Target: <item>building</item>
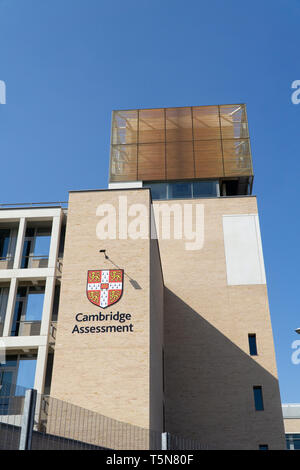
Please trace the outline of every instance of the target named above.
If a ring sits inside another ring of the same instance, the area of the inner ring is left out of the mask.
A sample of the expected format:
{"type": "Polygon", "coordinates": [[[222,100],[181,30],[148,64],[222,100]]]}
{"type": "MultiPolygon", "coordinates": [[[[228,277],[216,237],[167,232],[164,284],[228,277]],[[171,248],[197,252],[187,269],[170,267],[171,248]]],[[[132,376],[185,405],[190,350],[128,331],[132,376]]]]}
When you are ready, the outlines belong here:
{"type": "Polygon", "coordinates": [[[300,404],[296,403],[290,403],[284,404],[282,406],[284,422],[286,440],[287,448],[290,450],[300,450],[300,404]]]}
{"type": "Polygon", "coordinates": [[[104,190],[71,191],[67,207],[3,208],[0,212],[1,223],[0,258],[2,343],[10,355],[5,366],[1,366],[2,381],[24,386],[33,386],[40,392],[125,422],[158,431],[166,431],[205,443],[210,449],[285,449],[284,431],[256,199],[252,194],[253,172],[245,104],[230,105],[114,111],[112,122],[109,188],[104,190]]]}

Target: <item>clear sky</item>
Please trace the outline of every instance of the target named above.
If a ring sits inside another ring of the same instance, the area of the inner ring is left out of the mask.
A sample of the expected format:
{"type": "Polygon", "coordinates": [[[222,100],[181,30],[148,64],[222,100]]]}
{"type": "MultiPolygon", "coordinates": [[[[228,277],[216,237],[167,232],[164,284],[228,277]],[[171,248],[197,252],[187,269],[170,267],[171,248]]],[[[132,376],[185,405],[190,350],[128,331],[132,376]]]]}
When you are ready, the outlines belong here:
{"type": "Polygon", "coordinates": [[[300,0],[254,0],[250,2],[230,0],[0,0],[0,80],[5,81],[7,89],[6,105],[0,105],[0,150],[1,166],[0,203],[67,201],[70,189],[107,188],[111,111],[116,109],[242,103],[246,103],[248,116],[255,175],[254,190],[258,200],[270,304],[282,398],[283,402],[300,402],[300,366],[292,363],[292,342],[300,337],[293,330],[300,326],[299,277],[299,141],[300,105],[291,103],[292,81],[300,79],[299,49],[300,0]]]}

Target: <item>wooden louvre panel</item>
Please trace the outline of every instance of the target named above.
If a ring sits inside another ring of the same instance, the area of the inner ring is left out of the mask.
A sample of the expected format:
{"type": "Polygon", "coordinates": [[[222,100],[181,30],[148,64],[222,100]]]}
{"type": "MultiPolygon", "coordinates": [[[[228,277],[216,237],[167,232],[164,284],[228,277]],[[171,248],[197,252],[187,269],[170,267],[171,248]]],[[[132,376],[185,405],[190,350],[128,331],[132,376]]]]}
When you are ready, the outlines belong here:
{"type": "Polygon", "coordinates": [[[166,142],[189,141],[193,141],[192,120],[191,107],[187,107],[185,108],[166,108],[166,142]]]}
{"type": "Polygon", "coordinates": [[[221,139],[221,131],[220,126],[219,111],[218,106],[206,106],[202,107],[192,107],[193,117],[193,135],[195,140],[211,140],[221,139]]]}
{"type": "Polygon", "coordinates": [[[137,145],[132,144],[130,145],[113,145],[111,151],[110,181],[114,182],[121,181],[135,181],[137,178],[137,145]]]}
{"type": "Polygon", "coordinates": [[[151,109],[149,110],[139,110],[139,117],[138,140],[139,143],[146,143],[155,142],[157,143],[165,141],[165,114],[164,109],[151,109]]]}
{"type": "Polygon", "coordinates": [[[223,140],[223,156],[225,176],[234,176],[249,175],[253,175],[249,139],[241,140],[233,139],[231,140],[223,140]]]}
{"type": "Polygon", "coordinates": [[[166,154],[167,161],[166,163],[167,171],[166,179],[178,179],[193,178],[195,177],[194,166],[193,142],[167,142],[166,147],[166,154]]]}
{"type": "Polygon", "coordinates": [[[138,112],[139,111],[134,110],[123,111],[113,111],[112,132],[112,144],[128,144],[137,143],[138,116],[138,112]]]}
{"type": "Polygon", "coordinates": [[[110,181],[161,180],[177,180],[199,178],[214,178],[226,176],[234,176],[253,175],[252,162],[249,141],[246,108],[244,104],[231,105],[207,106],[119,111],[114,111],[112,128],[111,172],[110,181]]]}
{"type": "Polygon", "coordinates": [[[162,180],[166,178],[165,169],[165,143],[151,143],[147,144],[138,144],[138,180],[143,180],[147,181],[154,180],[162,180]]]}
{"type": "Polygon", "coordinates": [[[195,178],[203,178],[220,177],[224,175],[223,168],[222,149],[221,140],[205,140],[201,141],[194,141],[195,163],[195,178]]]}

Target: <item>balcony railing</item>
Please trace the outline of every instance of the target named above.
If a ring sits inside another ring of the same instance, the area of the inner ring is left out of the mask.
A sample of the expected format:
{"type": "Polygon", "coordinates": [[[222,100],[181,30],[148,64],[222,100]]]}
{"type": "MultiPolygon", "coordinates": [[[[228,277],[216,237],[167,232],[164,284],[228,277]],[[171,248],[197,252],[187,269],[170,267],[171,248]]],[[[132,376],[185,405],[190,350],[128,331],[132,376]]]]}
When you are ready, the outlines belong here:
{"type": "Polygon", "coordinates": [[[57,327],[57,323],[56,321],[52,321],[50,325],[49,338],[49,340],[51,345],[54,345],[56,341],[57,327]]]}
{"type": "MultiPolygon", "coordinates": [[[[24,387],[12,383],[4,382],[0,385],[0,423],[9,422],[3,417],[10,415],[17,416],[22,414],[23,412],[24,398],[26,390],[24,387]]],[[[22,422],[15,422],[14,424],[20,425],[22,422]]]]}
{"type": "Polygon", "coordinates": [[[0,270],[3,269],[12,269],[13,267],[14,258],[11,256],[7,257],[0,257],[0,270]]]}
{"type": "MultiPolygon", "coordinates": [[[[17,416],[22,414],[23,410],[24,401],[24,397],[22,396],[2,396],[2,393],[0,396],[0,417],[3,416],[12,415],[17,416]]],[[[0,422],[6,422],[5,420],[0,418],[0,422]]],[[[18,423],[19,425],[22,423],[18,423]]]]}
{"type": "Polygon", "coordinates": [[[52,207],[56,207],[67,208],[68,206],[68,202],[64,201],[59,201],[57,202],[42,202],[34,203],[36,202],[24,203],[4,203],[0,204],[0,210],[2,209],[15,208],[27,208],[52,207]]]}
{"type": "Polygon", "coordinates": [[[40,333],[41,321],[18,321],[20,322],[16,322],[16,323],[12,330],[11,335],[12,336],[38,336],[40,333]]]}
{"type": "Polygon", "coordinates": [[[56,274],[57,276],[61,276],[63,267],[63,258],[58,258],[56,268],[56,272],[57,270],[56,274]]]}
{"type": "Polygon", "coordinates": [[[22,262],[22,267],[26,269],[31,268],[31,269],[40,268],[47,268],[48,266],[48,256],[46,255],[32,255],[28,256],[24,256],[22,262]]]}

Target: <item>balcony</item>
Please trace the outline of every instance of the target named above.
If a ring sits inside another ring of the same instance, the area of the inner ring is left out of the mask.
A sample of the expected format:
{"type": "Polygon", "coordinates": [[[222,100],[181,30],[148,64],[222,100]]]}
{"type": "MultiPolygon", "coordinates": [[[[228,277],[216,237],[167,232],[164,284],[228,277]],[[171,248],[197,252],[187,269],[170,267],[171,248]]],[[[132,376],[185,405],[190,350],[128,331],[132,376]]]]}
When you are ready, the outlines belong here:
{"type": "Polygon", "coordinates": [[[51,237],[52,223],[47,222],[43,223],[40,222],[38,226],[33,222],[28,222],[26,229],[23,247],[21,266],[22,269],[47,268],[48,266],[48,260],[50,247],[51,237]]]}
{"type": "Polygon", "coordinates": [[[43,285],[30,286],[26,285],[19,285],[17,292],[14,314],[10,336],[36,336],[40,334],[41,323],[44,300],[45,286],[43,285]]]}
{"type": "Polygon", "coordinates": [[[12,256],[9,256],[5,257],[0,257],[0,270],[7,269],[12,269],[13,267],[14,258],[12,256]]]}
{"type": "Polygon", "coordinates": [[[3,418],[5,416],[10,416],[19,417],[19,421],[14,421],[14,424],[21,426],[21,416],[23,412],[24,400],[24,396],[6,396],[1,393],[2,389],[0,387],[0,422],[10,422],[3,418]]]}
{"type": "Polygon", "coordinates": [[[48,266],[48,255],[30,255],[28,256],[24,256],[22,260],[22,268],[32,269],[41,268],[47,268],[48,266]]]}
{"type": "Polygon", "coordinates": [[[11,332],[11,336],[37,336],[40,334],[41,322],[42,321],[28,321],[24,320],[26,321],[19,321],[15,322],[15,324],[11,332]]]}
{"type": "Polygon", "coordinates": [[[18,228],[18,224],[14,223],[8,224],[4,223],[0,223],[0,269],[12,269],[14,260],[18,228]]]}

